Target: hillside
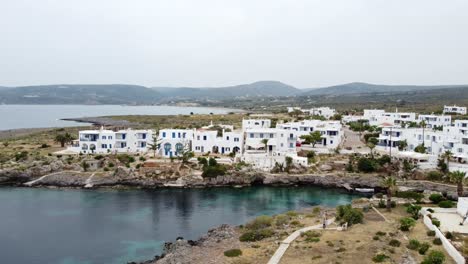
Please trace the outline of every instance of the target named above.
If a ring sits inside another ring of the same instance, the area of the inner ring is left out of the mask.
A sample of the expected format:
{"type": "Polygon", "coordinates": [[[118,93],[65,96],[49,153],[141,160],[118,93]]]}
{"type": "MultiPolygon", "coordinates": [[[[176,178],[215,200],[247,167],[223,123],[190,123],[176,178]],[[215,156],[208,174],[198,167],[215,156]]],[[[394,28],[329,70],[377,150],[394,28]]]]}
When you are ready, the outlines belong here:
{"type": "Polygon", "coordinates": [[[289,85],[275,81],[260,81],[254,83],[227,87],[199,88],[179,87],[181,88],[154,87],[153,89],[157,91],[168,100],[188,100],[192,99],[201,100],[238,99],[253,97],[267,97],[288,96],[292,96],[300,93],[301,90],[289,85]]]}
{"type": "Polygon", "coordinates": [[[383,85],[371,84],[359,82],[350,83],[339,85],[320,88],[304,89],[302,95],[335,95],[356,94],[379,93],[384,93],[407,92],[414,91],[429,90],[451,88],[463,87],[463,85],[441,85],[435,86],[401,85],[383,85]]]}
{"type": "Polygon", "coordinates": [[[142,86],[132,85],[45,85],[43,86],[26,86],[0,90],[0,103],[11,104],[152,104],[157,102],[161,97],[158,92],[142,86]]]}

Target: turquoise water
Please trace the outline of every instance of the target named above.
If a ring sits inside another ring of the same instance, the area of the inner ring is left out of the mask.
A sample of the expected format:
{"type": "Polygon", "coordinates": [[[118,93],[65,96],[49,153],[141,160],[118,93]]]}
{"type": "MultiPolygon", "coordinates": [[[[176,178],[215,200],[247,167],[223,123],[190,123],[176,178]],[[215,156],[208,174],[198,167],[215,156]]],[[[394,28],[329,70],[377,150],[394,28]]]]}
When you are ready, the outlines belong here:
{"type": "Polygon", "coordinates": [[[235,110],[230,109],[199,107],[154,106],[133,106],[111,105],[0,105],[0,130],[5,130],[21,128],[65,127],[70,126],[85,125],[80,123],[59,120],[65,118],[94,117],[99,116],[122,115],[166,115],[189,114],[192,112],[196,114],[210,114],[208,113],[221,114],[235,110]]]}
{"type": "Polygon", "coordinates": [[[225,223],[236,225],[242,224],[258,215],[267,214],[274,214],[315,205],[333,206],[349,203],[354,196],[339,190],[333,190],[315,187],[250,187],[241,189],[229,188],[136,190],[72,190],[13,188],[0,188],[0,246],[2,263],[39,263],[82,264],[121,263],[150,259],[161,252],[164,241],[172,241],[179,236],[189,239],[196,239],[209,229],[225,223]]]}

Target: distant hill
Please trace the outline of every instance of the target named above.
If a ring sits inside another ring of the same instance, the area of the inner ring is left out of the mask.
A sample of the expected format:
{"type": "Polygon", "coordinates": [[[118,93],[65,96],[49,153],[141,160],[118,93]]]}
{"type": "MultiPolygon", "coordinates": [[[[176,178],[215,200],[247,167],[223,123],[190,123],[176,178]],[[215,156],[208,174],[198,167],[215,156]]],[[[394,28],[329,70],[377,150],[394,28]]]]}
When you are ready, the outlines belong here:
{"type": "Polygon", "coordinates": [[[447,85],[429,86],[407,85],[380,85],[357,82],[339,85],[320,88],[304,89],[301,95],[337,95],[356,94],[379,93],[386,93],[405,92],[414,91],[429,90],[451,88],[464,87],[464,85],[447,85]]]}
{"type": "Polygon", "coordinates": [[[234,86],[206,88],[196,88],[182,87],[178,88],[158,87],[153,87],[154,90],[158,92],[164,97],[171,100],[188,100],[192,99],[203,100],[236,99],[239,99],[253,97],[267,97],[292,96],[301,93],[301,90],[289,85],[276,81],[261,81],[253,83],[234,86]]]}
{"type": "MultiPolygon", "coordinates": [[[[415,86],[411,85],[379,85],[363,83],[352,83],[313,89],[298,89],[292,86],[276,81],[260,81],[253,83],[226,87],[200,88],[182,87],[178,88],[164,87],[155,87],[151,88],[135,85],[116,84],[104,85],[52,85],[9,87],[0,87],[0,104],[134,104],[156,104],[178,102],[196,102],[202,104],[207,104],[211,103],[228,105],[227,101],[251,102],[255,104],[259,99],[270,101],[270,97],[282,101],[300,101],[304,98],[313,97],[312,102],[321,97],[317,102],[328,102],[326,98],[347,96],[349,101],[361,101],[365,98],[376,100],[394,98],[390,95],[399,95],[412,92],[437,91],[438,96],[445,96],[444,91],[458,88],[464,94],[468,85],[415,86]],[[380,98],[374,98],[377,94],[380,98]]],[[[452,94],[456,91],[451,90],[452,94]]]]}
{"type": "Polygon", "coordinates": [[[11,104],[152,104],[157,102],[161,97],[158,92],[142,86],[132,85],[45,85],[41,86],[28,86],[5,89],[0,89],[0,103],[11,104]]]}

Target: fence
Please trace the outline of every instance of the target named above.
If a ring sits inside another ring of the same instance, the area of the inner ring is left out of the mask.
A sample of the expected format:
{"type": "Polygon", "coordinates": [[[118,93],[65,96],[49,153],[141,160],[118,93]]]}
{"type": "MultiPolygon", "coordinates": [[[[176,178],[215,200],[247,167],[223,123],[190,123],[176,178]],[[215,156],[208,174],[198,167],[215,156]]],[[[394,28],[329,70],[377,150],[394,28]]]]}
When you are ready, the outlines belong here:
{"type": "Polygon", "coordinates": [[[441,240],[444,248],[447,252],[454,260],[457,264],[465,264],[465,259],[461,254],[450,242],[436,226],[432,224],[432,220],[428,217],[428,214],[425,209],[422,209],[423,219],[424,224],[431,230],[435,231],[435,236],[441,240]]]}

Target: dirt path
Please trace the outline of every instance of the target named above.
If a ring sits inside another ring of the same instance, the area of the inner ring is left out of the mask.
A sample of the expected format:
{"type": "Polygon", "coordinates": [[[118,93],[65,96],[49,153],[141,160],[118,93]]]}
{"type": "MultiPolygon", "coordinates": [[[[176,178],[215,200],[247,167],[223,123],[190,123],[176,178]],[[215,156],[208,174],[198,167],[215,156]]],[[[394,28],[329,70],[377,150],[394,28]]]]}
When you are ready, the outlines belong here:
{"type": "Polygon", "coordinates": [[[346,126],[344,126],[344,133],[345,137],[342,145],[344,149],[350,148],[353,150],[361,152],[365,151],[369,151],[367,147],[360,139],[359,133],[351,130],[346,126]]]}

